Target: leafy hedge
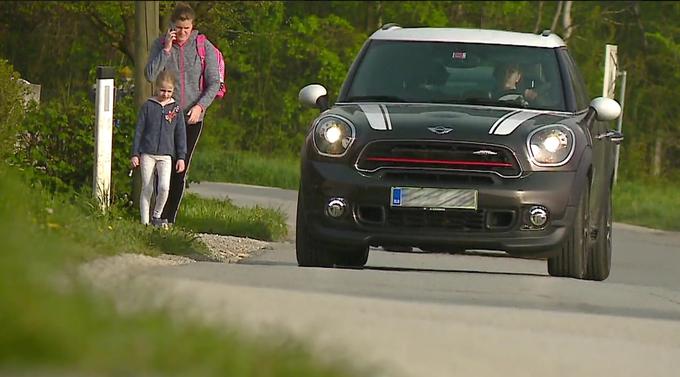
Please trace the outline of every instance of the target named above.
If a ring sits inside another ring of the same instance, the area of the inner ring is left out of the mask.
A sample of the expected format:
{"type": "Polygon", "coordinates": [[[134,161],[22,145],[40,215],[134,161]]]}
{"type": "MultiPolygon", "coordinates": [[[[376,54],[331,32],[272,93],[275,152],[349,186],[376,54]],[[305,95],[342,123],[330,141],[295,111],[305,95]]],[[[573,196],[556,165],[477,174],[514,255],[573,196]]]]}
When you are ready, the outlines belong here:
{"type": "Polygon", "coordinates": [[[19,126],[25,114],[25,108],[22,103],[25,92],[25,88],[19,83],[20,75],[14,69],[12,65],[6,60],[0,58],[0,115],[0,149],[0,156],[4,159],[10,156],[14,153],[17,135],[19,132],[19,126]]]}
{"type": "MultiPolygon", "coordinates": [[[[41,180],[49,187],[56,190],[71,188],[77,189],[92,184],[95,144],[95,122],[94,105],[90,99],[84,96],[77,100],[66,103],[59,100],[53,100],[43,104],[27,114],[23,124],[17,151],[12,161],[15,165],[35,169],[41,180]]],[[[115,104],[115,114],[113,134],[112,182],[120,184],[128,182],[129,156],[134,135],[136,112],[131,98],[125,98],[115,104]]],[[[120,192],[129,191],[129,187],[122,187],[120,192]]],[[[117,190],[113,186],[111,192],[115,195],[117,190]]]]}

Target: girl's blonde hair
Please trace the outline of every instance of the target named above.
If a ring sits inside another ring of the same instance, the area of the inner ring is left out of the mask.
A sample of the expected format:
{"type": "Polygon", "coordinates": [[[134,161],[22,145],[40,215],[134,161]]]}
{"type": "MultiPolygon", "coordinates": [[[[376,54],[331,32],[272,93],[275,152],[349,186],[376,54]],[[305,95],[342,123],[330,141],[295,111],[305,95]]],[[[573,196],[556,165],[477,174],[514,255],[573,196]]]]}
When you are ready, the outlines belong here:
{"type": "Polygon", "coordinates": [[[155,81],[155,85],[156,87],[160,87],[163,83],[168,83],[172,84],[173,88],[173,90],[176,86],[176,80],[175,75],[171,72],[167,70],[163,70],[157,77],[155,81]]]}

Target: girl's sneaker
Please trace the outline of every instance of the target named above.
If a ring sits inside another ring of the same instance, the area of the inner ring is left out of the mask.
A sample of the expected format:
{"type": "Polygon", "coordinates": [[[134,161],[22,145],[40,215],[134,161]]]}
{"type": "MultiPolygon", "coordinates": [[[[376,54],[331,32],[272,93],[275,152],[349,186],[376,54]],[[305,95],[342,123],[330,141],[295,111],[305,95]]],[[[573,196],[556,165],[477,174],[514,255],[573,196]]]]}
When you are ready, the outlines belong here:
{"type": "MultiPolygon", "coordinates": [[[[164,220],[159,218],[152,218],[151,221],[151,225],[158,228],[163,228],[163,222],[164,220]]],[[[167,220],[165,220],[166,224],[167,224],[167,220]]]]}

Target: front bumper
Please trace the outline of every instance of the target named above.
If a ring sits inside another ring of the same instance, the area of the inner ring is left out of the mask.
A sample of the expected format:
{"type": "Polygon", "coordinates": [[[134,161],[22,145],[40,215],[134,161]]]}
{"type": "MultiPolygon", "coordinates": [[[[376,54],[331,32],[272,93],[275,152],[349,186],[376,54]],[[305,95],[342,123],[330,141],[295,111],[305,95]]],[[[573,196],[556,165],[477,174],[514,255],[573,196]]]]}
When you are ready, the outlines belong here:
{"type": "Polygon", "coordinates": [[[306,220],[308,234],[315,239],[335,245],[366,246],[395,245],[434,248],[501,250],[513,255],[533,257],[552,256],[562,242],[573,224],[576,211],[575,204],[585,181],[577,172],[533,172],[520,178],[506,178],[484,173],[456,173],[412,171],[381,171],[371,174],[360,173],[350,166],[326,161],[304,160],[302,167],[301,199],[304,204],[306,220]],[[441,211],[395,208],[390,206],[390,188],[404,186],[467,189],[478,189],[478,210],[451,210],[441,211]],[[541,229],[528,226],[528,209],[537,204],[549,211],[549,222],[541,229]],[[343,198],[347,204],[347,211],[341,217],[333,218],[326,214],[326,204],[333,198],[343,198]]]}

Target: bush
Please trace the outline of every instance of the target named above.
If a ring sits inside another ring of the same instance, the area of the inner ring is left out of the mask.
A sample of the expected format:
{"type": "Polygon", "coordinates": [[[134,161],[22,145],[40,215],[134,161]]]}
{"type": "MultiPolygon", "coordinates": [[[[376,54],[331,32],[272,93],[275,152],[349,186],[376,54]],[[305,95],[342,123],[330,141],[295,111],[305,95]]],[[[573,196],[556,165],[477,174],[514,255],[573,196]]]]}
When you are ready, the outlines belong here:
{"type": "Polygon", "coordinates": [[[22,106],[26,89],[19,82],[20,76],[6,60],[0,59],[0,114],[3,114],[0,118],[0,158],[4,159],[12,155],[15,148],[20,125],[25,113],[25,107],[22,106]]]}
{"type": "MultiPolygon", "coordinates": [[[[24,132],[13,162],[22,167],[33,168],[39,173],[38,177],[49,188],[62,191],[68,188],[78,189],[86,185],[91,185],[92,181],[95,147],[95,118],[94,103],[83,95],[79,99],[65,104],[57,100],[53,100],[28,113],[23,123],[24,132]]],[[[113,135],[112,182],[126,182],[129,165],[129,156],[134,135],[136,112],[131,98],[126,98],[116,103],[113,135]]],[[[112,194],[117,194],[112,186],[112,194]]]]}

